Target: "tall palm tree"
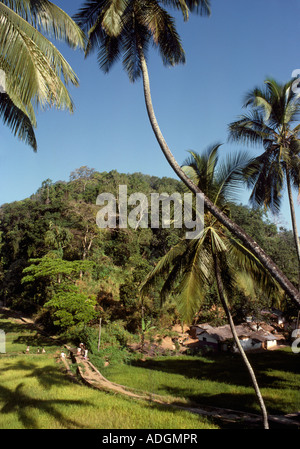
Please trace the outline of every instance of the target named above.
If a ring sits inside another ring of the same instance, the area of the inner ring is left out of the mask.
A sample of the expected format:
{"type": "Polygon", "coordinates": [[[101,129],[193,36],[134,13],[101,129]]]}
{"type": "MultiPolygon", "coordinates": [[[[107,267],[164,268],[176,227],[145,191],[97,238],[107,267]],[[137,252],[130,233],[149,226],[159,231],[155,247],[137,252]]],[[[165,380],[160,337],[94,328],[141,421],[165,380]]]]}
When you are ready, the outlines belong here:
{"type": "MultiPolygon", "coordinates": [[[[259,261],[239,241],[235,239],[221,223],[206,209],[204,219],[205,223],[204,229],[195,240],[182,240],[162,258],[140,287],[143,294],[161,277],[166,277],[161,293],[162,301],[172,292],[175,292],[179,310],[185,322],[190,323],[203,304],[209,288],[215,281],[219,298],[226,314],[234,340],[249,373],[263,414],[264,427],[268,429],[268,420],[266,408],[253,370],[238,337],[232,316],[228,299],[236,289],[254,295],[257,287],[269,295],[278,292],[279,288],[259,261]]],[[[208,148],[202,155],[191,152],[191,156],[184,164],[183,170],[220,209],[226,214],[230,213],[228,201],[233,199],[240,184],[240,175],[248,159],[247,155],[242,153],[229,157],[226,162],[219,163],[219,144],[208,148]]]]}
{"type": "MultiPolygon", "coordinates": [[[[163,136],[156,118],[152,102],[148,70],[146,59],[151,42],[159,50],[164,64],[174,65],[185,61],[185,56],[180,39],[177,33],[174,20],[164,7],[173,7],[182,11],[183,16],[186,21],[190,11],[206,15],[210,14],[210,4],[209,0],[102,0],[90,0],[85,2],[83,6],[75,16],[75,20],[88,35],[88,42],[86,50],[86,55],[90,54],[92,50],[98,50],[98,59],[101,69],[107,73],[123,52],[123,65],[129,76],[130,80],[134,81],[142,75],[145,101],[150,122],[159,145],[168,162],[176,174],[193,193],[203,193],[184,172],[174,157],[163,136]]],[[[252,252],[269,271],[295,303],[300,307],[300,293],[295,287],[257,243],[204,195],[204,203],[208,210],[231,232],[242,241],[245,247],[252,252]]]]}
{"type": "Polygon", "coordinates": [[[293,80],[282,85],[273,79],[266,79],[264,88],[255,88],[246,95],[244,107],[250,107],[250,112],[241,116],[238,120],[229,124],[229,140],[250,144],[258,144],[263,146],[264,150],[262,154],[251,160],[245,169],[244,176],[248,187],[253,189],[249,201],[255,206],[263,206],[275,213],[280,210],[282,195],[285,186],[287,187],[295,245],[298,257],[299,269],[299,287],[300,285],[300,246],[295,213],[292,189],[296,188],[299,193],[300,185],[300,127],[299,123],[300,111],[300,96],[292,90],[293,80]]]}
{"type": "Polygon", "coordinates": [[[18,137],[28,143],[36,150],[36,143],[33,129],[36,125],[35,110],[37,106],[42,108],[54,106],[60,109],[67,108],[71,113],[73,110],[73,103],[67,88],[68,83],[78,86],[78,79],[74,71],[54,45],[44,35],[62,40],[73,48],[85,48],[85,37],[83,32],[73,20],[62,10],[54,4],[47,0],[5,0],[0,2],[0,67],[1,73],[5,78],[5,90],[1,95],[0,102],[1,114],[4,121],[18,137]],[[8,96],[3,97],[4,93],[8,96]]]}

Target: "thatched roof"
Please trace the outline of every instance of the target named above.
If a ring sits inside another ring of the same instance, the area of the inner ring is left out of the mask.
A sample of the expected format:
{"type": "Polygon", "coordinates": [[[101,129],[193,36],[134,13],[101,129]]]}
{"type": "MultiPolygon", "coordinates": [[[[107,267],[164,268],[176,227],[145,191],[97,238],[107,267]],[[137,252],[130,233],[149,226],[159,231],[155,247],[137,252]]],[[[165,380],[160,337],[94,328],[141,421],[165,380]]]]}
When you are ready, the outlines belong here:
{"type": "MultiPolygon", "coordinates": [[[[209,335],[213,338],[220,342],[223,342],[234,337],[232,333],[229,325],[226,325],[218,327],[213,327],[208,324],[201,325],[193,326],[195,335],[200,335],[204,333],[209,335]]],[[[251,338],[258,341],[277,340],[280,338],[265,330],[254,331],[248,324],[243,324],[235,326],[237,334],[239,338],[251,338]]]]}

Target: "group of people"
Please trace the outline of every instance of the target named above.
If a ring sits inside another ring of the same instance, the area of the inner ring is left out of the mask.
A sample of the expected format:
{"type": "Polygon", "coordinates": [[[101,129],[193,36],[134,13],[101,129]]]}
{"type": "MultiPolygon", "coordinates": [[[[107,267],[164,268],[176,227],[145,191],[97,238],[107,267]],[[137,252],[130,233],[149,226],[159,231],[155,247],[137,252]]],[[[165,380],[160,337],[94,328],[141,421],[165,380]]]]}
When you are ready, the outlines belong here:
{"type": "MultiPolygon", "coordinates": [[[[41,353],[45,353],[46,352],[44,348],[42,348],[41,352],[39,347],[37,350],[37,354],[41,353]]],[[[26,354],[29,354],[30,352],[30,348],[28,345],[26,349],[26,354]]]]}
{"type": "MultiPolygon", "coordinates": [[[[88,351],[83,343],[80,343],[79,347],[77,349],[77,355],[81,355],[84,359],[85,360],[87,360],[88,356],[88,351]]],[[[41,351],[39,347],[37,350],[37,354],[41,353],[45,353],[46,352],[44,348],[43,347],[41,351]]],[[[30,348],[28,345],[26,349],[26,354],[29,354],[30,352],[30,348]]],[[[61,357],[65,358],[65,354],[63,351],[61,354],[61,357]]]]}
{"type": "Polygon", "coordinates": [[[88,351],[83,343],[80,343],[79,347],[77,349],[77,355],[81,355],[86,361],[88,356],[88,351]]]}

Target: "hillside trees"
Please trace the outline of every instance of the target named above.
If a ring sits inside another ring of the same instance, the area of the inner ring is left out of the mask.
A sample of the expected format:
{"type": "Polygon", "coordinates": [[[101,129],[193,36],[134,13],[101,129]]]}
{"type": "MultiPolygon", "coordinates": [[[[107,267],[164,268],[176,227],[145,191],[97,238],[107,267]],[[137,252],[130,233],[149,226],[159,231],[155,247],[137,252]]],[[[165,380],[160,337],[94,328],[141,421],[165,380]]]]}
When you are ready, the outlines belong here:
{"type": "MultiPolygon", "coordinates": [[[[97,210],[95,199],[100,192],[110,191],[117,197],[118,185],[120,181],[128,186],[128,192],[140,191],[147,195],[151,192],[177,191],[183,193],[183,185],[175,179],[159,178],[141,174],[101,173],[96,172],[94,176],[98,183],[91,183],[94,193],[94,202],[85,201],[72,182],[52,182],[49,205],[45,203],[46,191],[40,189],[29,198],[22,201],[2,205],[0,209],[0,229],[1,235],[0,256],[1,264],[0,287],[0,296],[8,306],[30,312],[37,312],[51,297],[51,285],[40,277],[29,283],[22,283],[23,270],[31,264],[30,259],[41,259],[50,252],[57,251],[57,243],[62,249],[62,262],[83,262],[83,260],[93,262],[90,278],[80,276],[80,269],[77,280],[82,292],[88,295],[95,295],[98,304],[103,310],[103,318],[113,320],[117,317],[126,321],[131,330],[137,329],[141,322],[140,317],[139,299],[136,289],[144,275],[151,271],[156,262],[178,243],[183,231],[179,229],[168,228],[150,229],[100,229],[93,223],[97,210]],[[68,234],[72,239],[49,243],[50,222],[53,228],[68,234]]],[[[250,208],[232,203],[230,207],[233,219],[248,230],[269,253],[292,281],[297,279],[297,264],[294,257],[292,232],[284,229],[277,230],[273,224],[267,222],[262,212],[254,211],[250,208]]],[[[232,312],[235,320],[240,321],[262,303],[266,306],[270,304],[270,299],[259,296],[257,303],[245,300],[242,308],[239,295],[233,295],[232,312]]],[[[159,286],[145,302],[145,318],[158,320],[160,316],[159,286]]],[[[282,299],[281,307],[294,313],[296,309],[287,296],[282,299]]],[[[216,299],[216,288],[212,284],[206,297],[213,304],[216,299]]],[[[85,195],[90,187],[88,182],[85,195]]]]}

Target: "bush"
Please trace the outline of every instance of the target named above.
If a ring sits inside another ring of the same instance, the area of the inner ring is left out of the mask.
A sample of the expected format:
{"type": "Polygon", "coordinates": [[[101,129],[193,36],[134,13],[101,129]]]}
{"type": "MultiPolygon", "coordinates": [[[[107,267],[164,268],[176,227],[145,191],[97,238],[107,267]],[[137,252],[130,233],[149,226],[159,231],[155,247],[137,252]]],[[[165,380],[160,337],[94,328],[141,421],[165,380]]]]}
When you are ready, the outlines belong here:
{"type": "Polygon", "coordinates": [[[130,342],[133,341],[138,337],[132,335],[125,329],[122,321],[117,321],[115,322],[106,324],[101,330],[101,334],[100,347],[98,352],[98,342],[99,334],[98,329],[89,327],[87,327],[78,334],[78,339],[77,343],[83,342],[89,351],[89,358],[96,367],[103,368],[106,361],[110,364],[128,363],[133,359],[137,357],[132,354],[126,345],[130,342]]]}

